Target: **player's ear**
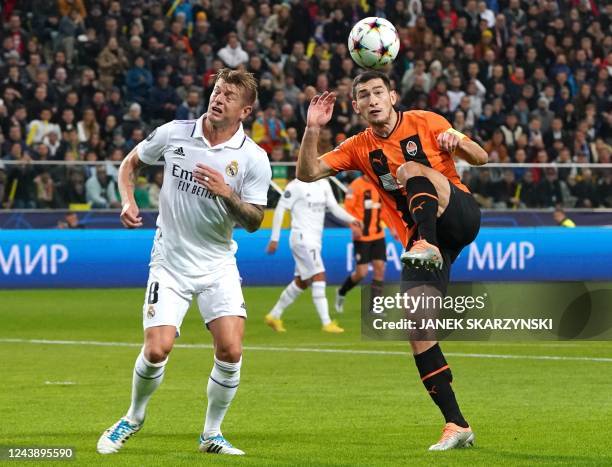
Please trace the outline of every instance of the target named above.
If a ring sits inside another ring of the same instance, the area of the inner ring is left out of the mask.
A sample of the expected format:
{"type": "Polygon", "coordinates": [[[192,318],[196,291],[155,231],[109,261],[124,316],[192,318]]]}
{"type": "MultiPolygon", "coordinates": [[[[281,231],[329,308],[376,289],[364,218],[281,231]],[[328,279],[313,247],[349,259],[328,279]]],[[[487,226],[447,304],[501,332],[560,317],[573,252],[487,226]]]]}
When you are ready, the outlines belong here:
{"type": "Polygon", "coordinates": [[[360,111],[356,101],[354,99],[352,102],[352,106],[355,113],[359,115],[360,115],[360,111]]]}
{"type": "Polygon", "coordinates": [[[241,113],[241,120],[245,120],[250,114],[252,112],[253,108],[252,106],[244,106],[241,113]]]}
{"type": "Polygon", "coordinates": [[[395,90],[391,90],[390,93],[390,97],[392,105],[393,106],[395,106],[396,103],[398,98],[397,92],[395,90]]]}

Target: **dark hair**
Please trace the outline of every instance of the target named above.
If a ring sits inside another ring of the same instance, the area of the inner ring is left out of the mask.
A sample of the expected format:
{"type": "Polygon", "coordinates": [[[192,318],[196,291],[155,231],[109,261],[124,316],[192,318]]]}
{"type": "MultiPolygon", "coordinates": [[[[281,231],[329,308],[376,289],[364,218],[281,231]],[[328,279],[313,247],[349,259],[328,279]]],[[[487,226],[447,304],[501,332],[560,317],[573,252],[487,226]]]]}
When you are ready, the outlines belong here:
{"type": "Polygon", "coordinates": [[[379,71],[374,70],[370,70],[362,73],[356,76],[353,81],[352,86],[352,91],[353,99],[355,99],[355,92],[356,88],[359,84],[363,84],[375,79],[381,79],[385,85],[388,90],[391,90],[391,82],[388,76],[384,73],[379,71]]]}

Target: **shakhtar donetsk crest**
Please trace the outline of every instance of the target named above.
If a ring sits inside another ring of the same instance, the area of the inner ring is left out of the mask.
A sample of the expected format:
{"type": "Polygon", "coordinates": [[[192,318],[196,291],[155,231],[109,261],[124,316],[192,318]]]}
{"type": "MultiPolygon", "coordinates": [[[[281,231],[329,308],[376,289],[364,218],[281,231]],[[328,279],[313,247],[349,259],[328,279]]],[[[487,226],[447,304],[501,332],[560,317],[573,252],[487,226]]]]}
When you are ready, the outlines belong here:
{"type": "Polygon", "coordinates": [[[227,165],[225,170],[227,175],[231,177],[233,177],[237,175],[238,171],[238,163],[235,159],[227,165]]]}

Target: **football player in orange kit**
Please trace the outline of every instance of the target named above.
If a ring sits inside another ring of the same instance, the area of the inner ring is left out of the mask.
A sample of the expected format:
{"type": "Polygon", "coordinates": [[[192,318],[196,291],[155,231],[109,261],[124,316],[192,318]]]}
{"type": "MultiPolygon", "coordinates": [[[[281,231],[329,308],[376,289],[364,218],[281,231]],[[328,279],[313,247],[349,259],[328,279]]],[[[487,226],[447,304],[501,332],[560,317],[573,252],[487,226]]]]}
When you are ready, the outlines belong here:
{"type": "Polygon", "coordinates": [[[349,274],[340,288],[336,291],[335,308],[338,313],[343,312],[345,297],[348,292],[361,282],[368,273],[368,266],[372,263],[373,273],[371,288],[372,296],[382,295],[386,261],[386,253],[385,230],[383,226],[384,216],[382,209],[381,197],[371,179],[366,174],[356,179],[349,185],[345,200],[344,207],[347,212],[362,222],[364,228],[360,229],[352,227],[354,252],[356,263],[355,271],[349,274]]]}
{"type": "MultiPolygon", "coordinates": [[[[406,248],[402,256],[403,263],[402,282],[433,285],[442,294],[446,293],[451,265],[463,248],[474,240],[480,228],[480,209],[467,187],[460,182],[452,157],[456,156],[475,166],[487,163],[488,155],[478,144],[454,129],[446,119],[434,113],[420,110],[400,112],[393,109],[398,97],[387,76],[379,71],[366,71],[353,80],[353,109],[370,124],[367,129],[348,139],[332,151],[318,157],[317,145],[320,129],[331,119],[335,98],[335,94],[326,92],[313,98],[308,109],[307,124],[299,154],[297,175],[300,180],[311,182],[345,170],[359,170],[375,180],[385,208],[389,214],[391,226],[399,235],[406,248]]],[[[416,364],[425,387],[445,418],[446,423],[440,440],[428,449],[437,451],[470,446],[474,443],[474,434],[461,412],[451,385],[452,374],[438,343],[432,340],[412,339],[411,344],[416,364]]]]}

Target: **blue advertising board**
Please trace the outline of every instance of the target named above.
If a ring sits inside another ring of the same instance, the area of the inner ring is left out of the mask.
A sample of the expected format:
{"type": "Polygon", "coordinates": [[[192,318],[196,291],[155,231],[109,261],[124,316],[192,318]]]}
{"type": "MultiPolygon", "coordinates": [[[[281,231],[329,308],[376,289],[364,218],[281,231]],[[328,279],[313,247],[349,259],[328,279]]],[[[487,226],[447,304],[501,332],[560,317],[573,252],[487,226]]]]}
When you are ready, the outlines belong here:
{"type": "MultiPolygon", "coordinates": [[[[0,288],[95,287],[143,287],[146,283],[149,257],[154,231],[150,230],[0,230],[0,288]]],[[[482,228],[476,241],[464,249],[452,268],[452,279],[460,281],[564,281],[612,280],[612,227],[582,227],[571,229],[556,227],[530,227],[526,228],[482,228]]],[[[280,285],[288,283],[293,275],[294,265],[288,245],[288,231],[283,232],[278,250],[274,256],[267,255],[265,250],[270,234],[270,230],[262,230],[252,234],[238,228],[234,234],[239,246],[237,258],[244,285],[280,285]]],[[[353,267],[352,246],[349,229],[325,229],[323,243],[323,255],[329,283],[340,283],[353,267]]],[[[387,246],[387,280],[399,280],[401,267],[400,258],[402,249],[400,244],[390,239],[387,246]]]]}

